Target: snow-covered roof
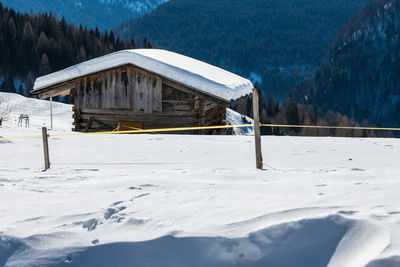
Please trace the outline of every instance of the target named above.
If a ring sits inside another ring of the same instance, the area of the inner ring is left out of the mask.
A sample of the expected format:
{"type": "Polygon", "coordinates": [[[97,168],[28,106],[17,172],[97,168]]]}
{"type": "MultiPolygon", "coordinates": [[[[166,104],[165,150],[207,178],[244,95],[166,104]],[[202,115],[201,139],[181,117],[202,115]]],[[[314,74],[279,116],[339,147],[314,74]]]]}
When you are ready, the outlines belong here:
{"type": "Polygon", "coordinates": [[[48,75],[37,78],[34,85],[34,91],[58,84],[101,71],[124,65],[130,64],[158,75],[185,85],[196,90],[215,97],[228,101],[232,99],[236,99],[251,92],[253,85],[249,80],[217,67],[189,57],[169,51],[157,49],[135,49],[120,51],[87,61],[48,75]]]}

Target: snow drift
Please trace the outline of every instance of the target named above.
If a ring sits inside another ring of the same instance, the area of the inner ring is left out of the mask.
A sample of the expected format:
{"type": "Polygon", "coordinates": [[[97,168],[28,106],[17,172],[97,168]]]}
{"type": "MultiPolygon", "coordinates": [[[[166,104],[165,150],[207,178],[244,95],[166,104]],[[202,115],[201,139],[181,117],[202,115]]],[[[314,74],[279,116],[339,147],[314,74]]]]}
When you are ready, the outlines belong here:
{"type": "MultiPolygon", "coordinates": [[[[0,145],[0,265],[11,266],[211,266],[345,266],[357,267],[398,266],[400,259],[400,166],[396,160],[400,152],[400,141],[396,139],[380,139],[265,136],[262,140],[265,170],[255,170],[254,141],[252,136],[147,135],[91,135],[54,137],[49,139],[51,170],[43,171],[43,150],[40,138],[14,140],[0,145]]],[[[32,128],[17,128],[9,121],[0,130],[0,136],[37,135],[46,119],[46,110],[41,113],[32,107],[47,107],[47,101],[30,100],[7,94],[0,94],[2,99],[7,96],[11,105],[17,101],[31,107],[32,128]]],[[[68,132],[71,111],[70,105],[60,105],[54,132],[68,132]]],[[[21,113],[20,107],[13,108],[13,114],[21,113]]]]}

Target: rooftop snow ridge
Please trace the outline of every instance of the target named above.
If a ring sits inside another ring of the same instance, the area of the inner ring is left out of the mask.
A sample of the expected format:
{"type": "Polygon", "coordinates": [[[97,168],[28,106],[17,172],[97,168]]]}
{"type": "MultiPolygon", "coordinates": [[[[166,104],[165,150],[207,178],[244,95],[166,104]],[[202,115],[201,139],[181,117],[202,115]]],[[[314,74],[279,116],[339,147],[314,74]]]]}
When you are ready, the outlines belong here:
{"type": "Polygon", "coordinates": [[[229,102],[230,100],[235,99],[252,92],[253,85],[249,80],[215,66],[206,63],[183,55],[168,51],[159,49],[134,49],[120,51],[87,61],[48,75],[40,77],[35,81],[34,90],[41,89],[101,71],[124,65],[130,64],[158,75],[185,85],[196,90],[229,102]]]}

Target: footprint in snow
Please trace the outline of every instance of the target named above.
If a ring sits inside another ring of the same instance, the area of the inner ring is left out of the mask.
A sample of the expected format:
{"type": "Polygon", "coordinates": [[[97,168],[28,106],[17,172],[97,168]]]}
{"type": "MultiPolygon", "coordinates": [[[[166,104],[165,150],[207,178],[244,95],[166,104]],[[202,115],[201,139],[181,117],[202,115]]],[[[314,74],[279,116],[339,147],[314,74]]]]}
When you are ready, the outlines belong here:
{"type": "Polygon", "coordinates": [[[142,190],[142,188],[133,186],[129,187],[129,190],[142,190]]]}
{"type": "Polygon", "coordinates": [[[84,228],[85,228],[89,231],[91,231],[95,230],[98,224],[98,220],[94,218],[92,219],[90,219],[82,223],[83,227],[84,228]]]}
{"type": "Polygon", "coordinates": [[[393,212],[388,212],[389,215],[400,215],[400,211],[391,211],[393,212]]]}
{"type": "Polygon", "coordinates": [[[355,171],[365,171],[365,169],[357,168],[353,168],[350,170],[355,171]]]}
{"type": "Polygon", "coordinates": [[[120,206],[122,207],[108,208],[104,214],[104,219],[108,220],[111,219],[117,222],[121,222],[124,218],[123,216],[117,214],[120,212],[126,209],[128,207],[124,206],[120,206]]]}
{"type": "Polygon", "coordinates": [[[144,193],[146,194],[137,195],[139,196],[133,197],[136,199],[144,197],[149,195],[149,193],[144,193]]]}
{"type": "Polygon", "coordinates": [[[98,169],[75,169],[73,170],[79,172],[84,171],[88,171],[97,172],[100,170],[98,169]]]}
{"type": "Polygon", "coordinates": [[[144,184],[139,186],[143,187],[155,187],[155,185],[151,184],[144,184]]]}
{"type": "Polygon", "coordinates": [[[124,202],[122,201],[116,201],[118,202],[114,202],[111,206],[116,206],[124,202]]]}
{"type": "Polygon", "coordinates": [[[144,224],[150,220],[144,220],[140,219],[130,218],[129,220],[128,218],[127,224],[134,225],[136,226],[144,224]]]}

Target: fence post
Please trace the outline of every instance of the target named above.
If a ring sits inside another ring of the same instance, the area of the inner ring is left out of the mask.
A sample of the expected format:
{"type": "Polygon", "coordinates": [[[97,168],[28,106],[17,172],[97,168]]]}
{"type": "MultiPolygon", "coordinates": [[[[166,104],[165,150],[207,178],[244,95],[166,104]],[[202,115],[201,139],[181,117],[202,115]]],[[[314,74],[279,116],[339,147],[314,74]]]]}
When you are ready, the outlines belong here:
{"type": "Polygon", "coordinates": [[[50,169],[49,151],[48,144],[48,138],[47,129],[46,127],[42,127],[42,134],[43,142],[44,154],[45,170],[50,169]]]}
{"type": "Polygon", "coordinates": [[[50,99],[50,129],[53,130],[53,117],[52,106],[52,101],[53,103],[52,98],[51,96],[50,99]]]}
{"type": "Polygon", "coordinates": [[[259,101],[258,88],[253,88],[252,94],[253,98],[253,103],[252,101],[253,109],[254,125],[255,145],[256,161],[256,165],[257,169],[262,169],[263,167],[263,163],[261,145],[261,137],[259,113],[259,101]]]}

